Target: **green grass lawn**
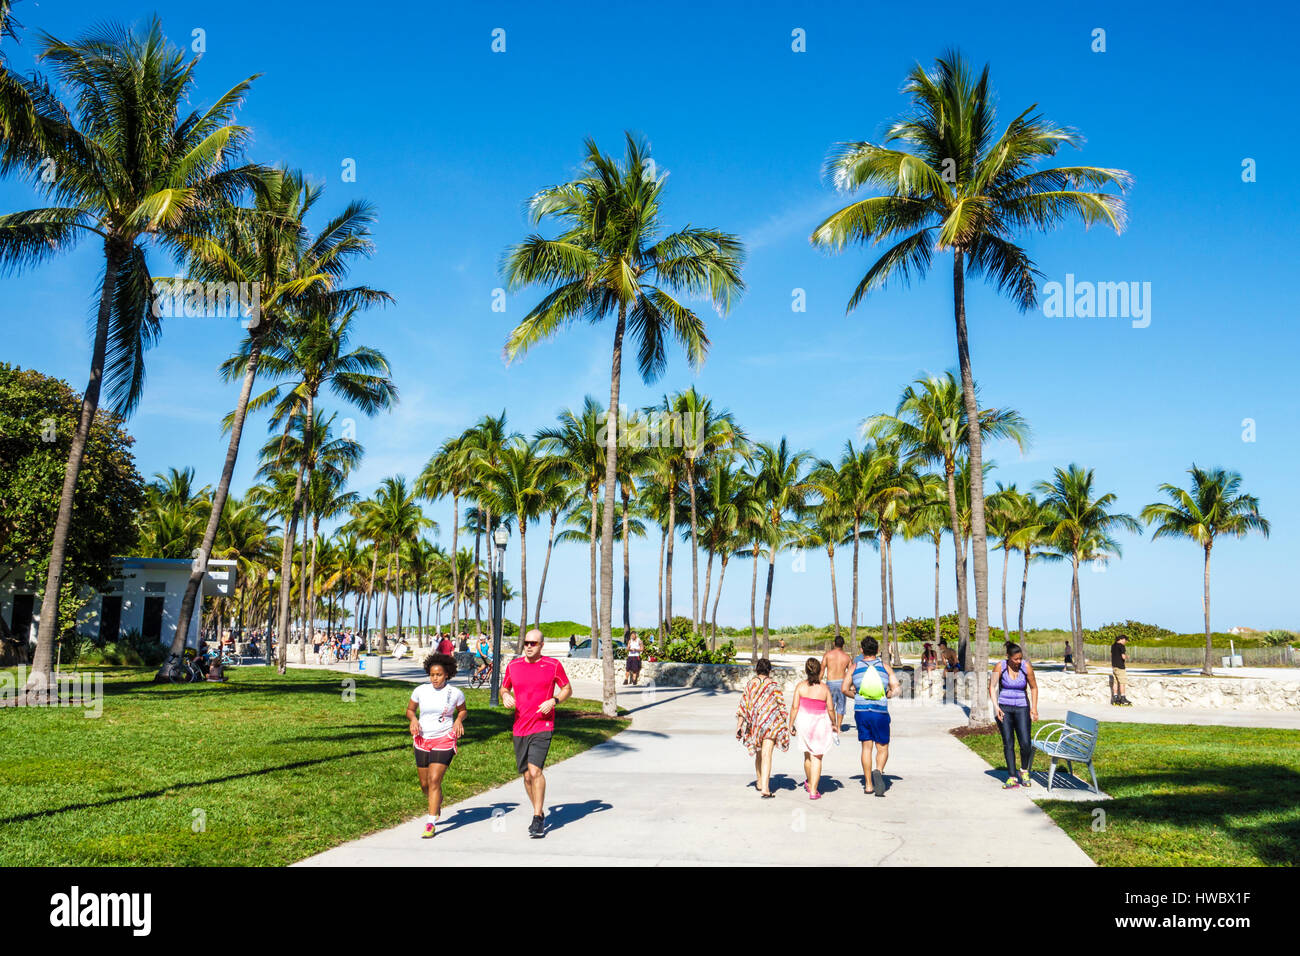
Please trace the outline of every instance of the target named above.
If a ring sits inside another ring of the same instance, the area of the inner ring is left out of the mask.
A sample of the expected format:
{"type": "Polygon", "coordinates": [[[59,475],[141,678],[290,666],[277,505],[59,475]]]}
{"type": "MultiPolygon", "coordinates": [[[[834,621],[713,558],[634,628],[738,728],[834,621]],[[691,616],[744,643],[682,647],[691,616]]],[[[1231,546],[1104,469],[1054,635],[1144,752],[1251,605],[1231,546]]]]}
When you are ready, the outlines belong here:
{"type": "MultiPolygon", "coordinates": [[[[1101,727],[1095,765],[1099,786],[1114,799],[1096,802],[1042,801],[1040,805],[1096,863],[1108,866],[1244,866],[1300,864],[1300,730],[1174,725],[1104,723],[1101,727]],[[1105,830],[1094,831],[1093,808],[1105,810],[1105,830]]],[[[963,737],[964,742],[994,766],[1004,767],[1000,735],[963,737]]],[[[1037,754],[1034,767],[1045,770],[1047,761],[1037,754]]]]}
{"type": "MultiPolygon", "coordinates": [[[[425,812],[404,712],[413,685],[355,676],[355,700],[345,700],[341,673],[295,668],[282,677],[262,667],[228,670],[228,684],[153,685],[152,669],[106,668],[102,717],[88,720],[78,708],[0,709],[0,865],[283,865],[425,812]]],[[[468,690],[467,734],[444,783],[445,802],[452,803],[516,778],[508,713],[487,708],[487,691],[468,690]]],[[[599,702],[569,700],[562,704],[549,762],[554,763],[600,743],[627,726],[628,720],[601,718],[599,702]]]]}

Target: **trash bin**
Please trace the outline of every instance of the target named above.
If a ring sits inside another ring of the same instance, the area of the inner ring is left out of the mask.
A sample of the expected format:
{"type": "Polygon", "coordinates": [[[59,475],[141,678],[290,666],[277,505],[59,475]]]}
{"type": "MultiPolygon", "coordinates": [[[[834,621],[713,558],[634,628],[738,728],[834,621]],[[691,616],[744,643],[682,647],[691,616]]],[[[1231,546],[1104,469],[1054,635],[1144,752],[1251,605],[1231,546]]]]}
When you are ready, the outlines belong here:
{"type": "Polygon", "coordinates": [[[915,668],[911,665],[902,665],[893,669],[900,685],[899,697],[911,699],[916,697],[915,681],[916,677],[915,668]]]}
{"type": "Polygon", "coordinates": [[[364,655],[359,658],[359,664],[358,671],[368,676],[378,677],[382,677],[382,657],[375,655],[364,655]]]}

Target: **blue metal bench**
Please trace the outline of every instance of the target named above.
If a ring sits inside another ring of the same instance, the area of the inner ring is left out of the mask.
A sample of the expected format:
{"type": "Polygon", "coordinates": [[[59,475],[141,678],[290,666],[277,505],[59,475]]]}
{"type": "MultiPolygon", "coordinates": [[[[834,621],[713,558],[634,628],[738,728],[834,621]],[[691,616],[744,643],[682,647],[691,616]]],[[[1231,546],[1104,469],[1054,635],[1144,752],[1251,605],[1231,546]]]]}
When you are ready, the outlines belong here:
{"type": "Polygon", "coordinates": [[[1040,751],[1050,758],[1047,787],[1048,792],[1052,790],[1053,779],[1058,760],[1066,762],[1068,770],[1073,775],[1073,762],[1085,763],[1091,776],[1093,793],[1100,793],[1092,760],[1098,737],[1098,723],[1096,719],[1068,711],[1065,723],[1051,722],[1040,727],[1032,742],[1032,751],[1040,751]]]}

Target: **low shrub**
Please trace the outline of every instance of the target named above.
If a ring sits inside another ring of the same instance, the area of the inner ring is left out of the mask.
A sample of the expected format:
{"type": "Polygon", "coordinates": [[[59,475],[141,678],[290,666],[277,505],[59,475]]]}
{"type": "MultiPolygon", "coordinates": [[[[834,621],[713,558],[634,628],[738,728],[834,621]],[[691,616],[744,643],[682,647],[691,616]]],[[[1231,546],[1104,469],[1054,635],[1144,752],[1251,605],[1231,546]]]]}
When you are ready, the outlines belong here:
{"type": "MultiPolygon", "coordinates": [[[[685,638],[677,639],[670,638],[662,646],[647,642],[645,655],[658,661],[703,664],[730,664],[735,662],[736,650],[734,642],[729,641],[714,651],[709,650],[706,640],[701,636],[688,634],[685,638]]],[[[688,628],[690,622],[686,620],[688,628]]]]}

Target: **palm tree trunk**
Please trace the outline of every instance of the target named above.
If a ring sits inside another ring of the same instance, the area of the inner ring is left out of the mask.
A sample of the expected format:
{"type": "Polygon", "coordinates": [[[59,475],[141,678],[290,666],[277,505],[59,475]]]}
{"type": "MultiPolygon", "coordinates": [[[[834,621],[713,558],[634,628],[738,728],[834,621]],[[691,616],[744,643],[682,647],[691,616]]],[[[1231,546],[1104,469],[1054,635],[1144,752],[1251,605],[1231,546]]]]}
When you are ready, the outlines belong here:
{"type": "Polygon", "coordinates": [[[1002,609],[1003,637],[1004,641],[1009,641],[1007,604],[1006,596],[1007,592],[1007,573],[1009,561],[1009,550],[1003,542],[1003,547],[1004,559],[1003,563],[1002,586],[1002,609]]]}
{"type": "MultiPolygon", "coordinates": [[[[178,656],[183,652],[198,595],[226,503],[238,453],[249,400],[259,364],[262,342],[261,335],[250,335],[250,349],[240,394],[236,407],[223,469],[214,495],[205,532],[188,581],[179,612],[170,653],[178,656]]],[[[160,668],[157,676],[162,677],[164,671],[160,668]]]]}
{"type": "Polygon", "coordinates": [[[934,623],[934,636],[936,648],[941,637],[940,618],[940,586],[941,550],[941,534],[935,534],[934,538],[935,552],[935,600],[934,623]]]}
{"type": "Polygon", "coordinates": [[[859,563],[860,541],[860,518],[855,514],[853,532],[852,587],[852,602],[850,628],[850,643],[857,647],[857,625],[859,613],[859,563]]]}
{"type": "Polygon", "coordinates": [[[287,651],[290,622],[292,551],[296,536],[298,516],[302,505],[303,471],[301,465],[298,470],[293,501],[283,536],[280,573],[279,616],[277,623],[277,638],[279,645],[277,660],[279,673],[284,673],[287,666],[287,651]]]}
{"type": "Polygon", "coordinates": [[[524,637],[527,631],[528,604],[527,573],[526,532],[527,520],[522,514],[519,518],[521,581],[520,604],[521,619],[516,653],[522,655],[524,637]]]}
{"type": "Polygon", "coordinates": [[[1075,673],[1086,673],[1086,662],[1083,645],[1081,605],[1078,574],[1079,564],[1077,552],[1072,557],[1072,592],[1074,608],[1074,616],[1071,622],[1072,626],[1073,649],[1075,660],[1075,673]]]}
{"type": "Polygon", "coordinates": [[[1203,598],[1206,644],[1206,653],[1203,671],[1204,676],[1213,677],[1213,650],[1210,617],[1210,562],[1212,541],[1206,544],[1204,548],[1204,561],[1203,598]]]}
{"type": "Polygon", "coordinates": [[[719,580],[713,606],[711,628],[711,649],[716,651],[716,635],[717,629],[716,620],[718,607],[722,591],[722,587],[725,576],[725,572],[730,556],[729,552],[724,551],[721,562],[719,580]]]}
{"type": "MultiPolygon", "coordinates": [[[[305,512],[310,506],[309,502],[304,501],[304,514],[302,520],[303,539],[299,565],[299,607],[298,612],[301,631],[301,640],[299,646],[299,664],[306,664],[306,648],[309,637],[308,612],[308,559],[311,515],[305,512]]],[[[310,487],[310,469],[304,480],[305,487],[310,487]]]]}
{"type": "MultiPolygon", "coordinates": [[[[458,490],[453,490],[453,515],[452,546],[450,558],[450,565],[452,588],[452,595],[459,595],[458,567],[457,563],[458,547],[459,505],[459,495],[458,490]]],[[[453,598],[451,607],[452,619],[452,638],[459,650],[459,639],[460,625],[458,601],[453,598]]]]}
{"type": "Polygon", "coordinates": [[[589,655],[593,659],[597,656],[599,632],[598,577],[596,515],[597,517],[598,490],[592,490],[589,529],[590,541],[589,545],[590,597],[590,607],[591,619],[590,632],[591,640],[589,655]]]}
{"type": "Polygon", "coordinates": [[[1020,602],[1018,626],[1019,641],[1023,644],[1025,639],[1024,624],[1024,615],[1026,603],[1027,591],[1027,582],[1029,567],[1031,559],[1031,549],[1027,547],[1024,552],[1024,564],[1020,602]]]}
{"type": "Polygon", "coordinates": [[[696,495],[696,490],[694,478],[693,459],[688,457],[687,464],[687,478],[689,490],[691,533],[692,589],[692,632],[698,632],[700,628],[699,594],[698,585],[698,529],[696,495]]]}
{"type": "Polygon", "coordinates": [[[756,618],[756,595],[757,573],[757,563],[760,558],[757,543],[755,541],[752,552],[753,565],[751,587],[751,630],[752,652],[752,661],[759,660],[756,618]]]}
{"type": "Polygon", "coordinates": [[[697,631],[702,634],[705,630],[705,624],[704,617],[707,613],[708,609],[708,601],[711,588],[711,579],[714,556],[713,552],[709,551],[708,558],[706,565],[706,573],[703,592],[700,606],[701,608],[701,619],[697,631]]]}
{"type": "Polygon", "coordinates": [[[672,623],[673,611],[672,589],[673,581],[673,561],[676,532],[676,519],[675,508],[677,487],[674,473],[671,479],[669,493],[669,514],[667,548],[665,571],[665,628],[670,632],[672,623]]]}
{"type": "Polygon", "coordinates": [[[617,491],[617,432],[623,339],[626,319],[626,304],[620,304],[618,320],[615,329],[611,367],[611,381],[605,461],[604,495],[601,537],[600,596],[600,637],[602,645],[603,696],[603,714],[607,717],[614,717],[617,711],[613,648],[611,637],[611,620],[613,589],[613,550],[615,503],[617,491]]]}
{"type": "Polygon", "coordinates": [[[661,545],[658,564],[658,602],[657,606],[658,616],[658,638],[662,644],[666,636],[666,629],[664,623],[664,605],[663,601],[664,591],[664,563],[667,531],[661,528],[661,545]]]}
{"type": "Polygon", "coordinates": [[[540,617],[544,592],[554,540],[555,529],[559,513],[557,509],[550,512],[550,528],[544,565],[538,591],[534,621],[535,626],[540,627],[540,617]]]}
{"type": "Polygon", "coordinates": [[[129,250],[110,238],[104,243],[105,265],[88,383],[83,396],[77,428],[72,438],[52,541],[46,584],[41,606],[37,645],[26,686],[27,691],[35,696],[43,696],[51,691],[59,602],[68,536],[71,527],[75,490],[91,428],[98,406],[106,349],[106,345],[118,270],[129,250]]]}
{"type": "Polygon", "coordinates": [[[379,650],[380,655],[387,654],[387,614],[389,595],[392,582],[391,565],[392,557],[391,550],[385,562],[385,577],[383,583],[383,592],[379,608],[379,619],[378,624],[380,645],[379,650]]]}
{"type": "Polygon", "coordinates": [[[885,541],[888,554],[888,579],[890,618],[890,632],[891,666],[901,666],[901,658],[898,646],[896,613],[893,581],[892,552],[892,535],[885,541]]]}
{"type": "Polygon", "coordinates": [[[840,620],[838,612],[837,584],[836,579],[834,561],[834,544],[830,543],[827,548],[829,563],[833,613],[834,633],[835,637],[840,637],[841,633],[840,620]]]}
{"type": "Polygon", "coordinates": [[[307,639],[310,643],[314,638],[315,612],[316,605],[315,578],[318,539],[318,519],[313,524],[311,540],[311,554],[308,567],[307,586],[308,591],[307,606],[308,611],[307,624],[307,639]]]}
{"type": "Polygon", "coordinates": [[[622,489],[622,540],[623,562],[623,592],[622,596],[623,616],[623,632],[625,642],[630,628],[630,570],[629,515],[629,494],[625,485],[622,489]]]}
{"type": "MultiPolygon", "coordinates": [[[[476,636],[482,635],[482,619],[480,594],[481,576],[479,572],[481,564],[481,555],[480,546],[483,527],[483,523],[479,519],[475,532],[475,554],[473,590],[476,636]]],[[[475,511],[481,520],[482,510],[476,505],[475,511]]]]}
{"type": "Polygon", "coordinates": [[[770,608],[773,590],[775,559],[776,550],[774,546],[769,550],[768,559],[768,569],[765,596],[765,600],[763,620],[763,657],[770,657],[770,608]]]}
{"type": "Polygon", "coordinates": [[[888,555],[887,546],[888,538],[882,531],[880,538],[880,578],[882,623],[881,632],[881,657],[890,660],[889,645],[888,610],[887,575],[887,565],[888,555]]]}
{"type": "Polygon", "coordinates": [[[945,461],[945,477],[949,509],[951,534],[954,541],[954,570],[956,581],[956,590],[959,634],[958,647],[959,664],[965,667],[969,638],[968,601],[964,545],[964,537],[961,533],[959,525],[955,483],[955,465],[950,461],[945,461]]]}
{"type": "Polygon", "coordinates": [[[989,660],[988,605],[988,572],[981,432],[968,344],[964,297],[963,251],[959,248],[954,255],[954,298],[959,364],[968,423],[967,433],[971,488],[971,525],[976,605],[976,622],[974,671],[976,675],[970,713],[972,727],[991,723],[986,676],[989,660]]]}

